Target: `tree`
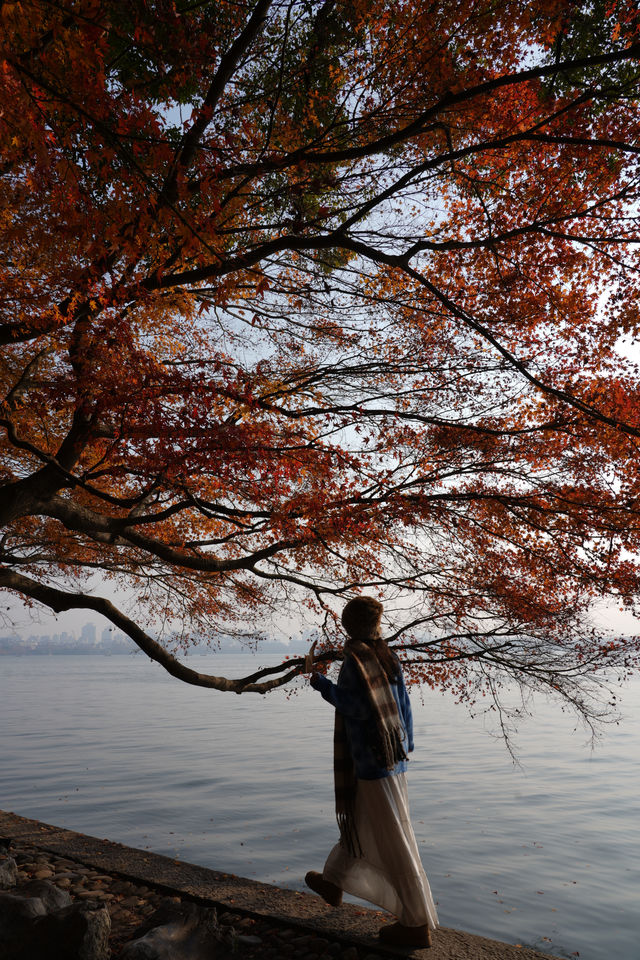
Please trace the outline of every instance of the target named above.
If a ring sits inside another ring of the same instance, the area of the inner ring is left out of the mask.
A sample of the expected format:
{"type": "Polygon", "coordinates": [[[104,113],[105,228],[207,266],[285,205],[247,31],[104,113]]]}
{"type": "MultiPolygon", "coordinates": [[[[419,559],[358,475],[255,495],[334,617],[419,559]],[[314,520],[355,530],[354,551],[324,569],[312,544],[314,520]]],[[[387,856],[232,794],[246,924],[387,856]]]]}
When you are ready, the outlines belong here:
{"type": "Polygon", "coordinates": [[[590,720],[600,711],[594,689],[610,669],[619,675],[638,666],[639,641],[600,632],[589,622],[593,601],[606,596],[634,611],[639,583],[639,371],[628,348],[638,334],[640,138],[638,102],[640,24],[633,0],[523,4],[517,0],[323,0],[200,0],[27,0],[2,4],[1,294],[2,461],[0,586],[55,611],[76,607],[100,612],[177,677],[221,690],[265,692],[303,671],[301,659],[238,681],[189,671],[168,649],[167,637],[182,623],[181,641],[236,632],[258,637],[269,617],[302,605],[324,620],[320,663],[335,659],[336,600],[366,589],[402,611],[393,639],[414,681],[497,699],[504,678],[557,693],[590,720]],[[86,587],[95,571],[135,594],[135,617],[86,587]]]}

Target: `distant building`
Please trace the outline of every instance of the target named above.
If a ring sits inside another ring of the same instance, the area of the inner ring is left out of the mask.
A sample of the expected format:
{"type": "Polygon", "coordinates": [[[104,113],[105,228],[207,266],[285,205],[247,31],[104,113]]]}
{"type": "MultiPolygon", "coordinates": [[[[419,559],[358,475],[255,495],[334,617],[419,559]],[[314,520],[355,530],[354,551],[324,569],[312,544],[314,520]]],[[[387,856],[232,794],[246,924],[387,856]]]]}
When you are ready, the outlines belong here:
{"type": "Polygon", "coordinates": [[[80,642],[89,645],[94,645],[97,643],[96,636],[96,628],[94,624],[90,623],[85,623],[80,634],[80,642]]]}

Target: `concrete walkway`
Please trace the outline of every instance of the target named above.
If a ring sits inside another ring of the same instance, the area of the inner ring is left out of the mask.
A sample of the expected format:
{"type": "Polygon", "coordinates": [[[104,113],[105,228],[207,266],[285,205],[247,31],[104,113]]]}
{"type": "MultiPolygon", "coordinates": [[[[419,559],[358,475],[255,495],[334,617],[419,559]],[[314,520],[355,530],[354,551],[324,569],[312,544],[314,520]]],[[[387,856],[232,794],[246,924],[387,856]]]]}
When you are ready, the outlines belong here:
{"type": "Polygon", "coordinates": [[[351,904],[334,909],[314,895],[285,889],[224,873],[57,827],[0,810],[0,836],[29,844],[113,876],[143,884],[169,896],[177,895],[205,905],[229,910],[251,917],[267,919],[296,931],[310,933],[355,947],[359,956],[399,954],[425,960],[558,960],[547,955],[524,947],[506,944],[448,928],[441,928],[435,933],[433,947],[427,950],[411,951],[382,948],[376,934],[387,915],[351,904]]]}

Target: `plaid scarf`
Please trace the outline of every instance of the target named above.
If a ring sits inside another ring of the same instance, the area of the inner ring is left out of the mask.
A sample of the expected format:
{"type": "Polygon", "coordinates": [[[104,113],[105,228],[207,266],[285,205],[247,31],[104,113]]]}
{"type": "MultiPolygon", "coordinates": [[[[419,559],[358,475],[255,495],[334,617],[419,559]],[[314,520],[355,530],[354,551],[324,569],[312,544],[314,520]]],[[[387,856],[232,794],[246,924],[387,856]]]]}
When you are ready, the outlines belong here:
{"type": "MultiPolygon", "coordinates": [[[[386,674],[372,648],[363,641],[350,638],[345,645],[345,658],[350,657],[362,680],[372,710],[373,724],[370,732],[370,743],[377,762],[387,770],[391,770],[399,760],[407,759],[402,742],[402,727],[396,703],[386,674]]],[[[354,858],[362,856],[355,820],[355,804],[357,781],[342,714],[336,710],[334,732],[334,773],[336,812],[340,833],[340,842],[354,858]]]]}

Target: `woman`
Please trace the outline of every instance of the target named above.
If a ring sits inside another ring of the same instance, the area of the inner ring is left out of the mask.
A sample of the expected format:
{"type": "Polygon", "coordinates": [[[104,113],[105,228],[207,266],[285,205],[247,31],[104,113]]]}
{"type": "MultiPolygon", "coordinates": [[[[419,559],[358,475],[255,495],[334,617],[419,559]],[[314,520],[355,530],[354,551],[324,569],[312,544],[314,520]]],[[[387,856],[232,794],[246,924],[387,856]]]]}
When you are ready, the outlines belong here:
{"type": "Polygon", "coordinates": [[[336,684],[316,672],[311,675],[311,684],[336,710],[334,741],[334,767],[337,815],[341,839],[329,854],[322,874],[310,870],[305,879],[307,885],[333,906],[341,904],[343,891],[376,904],[398,917],[398,922],[382,928],[378,934],[384,943],[410,947],[431,946],[431,931],[437,927],[437,915],[409,817],[406,781],[407,753],[413,750],[412,713],[399,661],[379,632],[383,605],[371,597],[357,597],[347,603],[341,619],[348,636],[344,649],[344,661],[336,684]]]}

